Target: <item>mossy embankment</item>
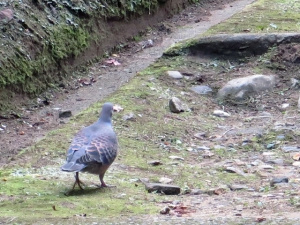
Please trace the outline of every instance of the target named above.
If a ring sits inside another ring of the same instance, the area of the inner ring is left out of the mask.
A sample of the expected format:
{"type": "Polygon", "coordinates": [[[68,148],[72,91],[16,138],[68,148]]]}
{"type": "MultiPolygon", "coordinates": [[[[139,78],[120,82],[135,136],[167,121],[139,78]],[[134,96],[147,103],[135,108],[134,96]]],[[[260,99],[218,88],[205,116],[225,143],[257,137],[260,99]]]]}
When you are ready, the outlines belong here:
{"type": "MultiPolygon", "coordinates": [[[[187,2],[182,0],[170,1],[148,1],[144,0],[138,1],[45,1],[38,0],[33,1],[11,1],[0,5],[0,10],[9,9],[14,10],[14,18],[8,22],[4,19],[0,24],[1,33],[0,60],[0,112],[6,109],[13,108],[15,104],[21,103],[23,98],[36,96],[50,87],[54,87],[61,82],[75,70],[76,66],[82,65],[97,57],[101,57],[105,52],[110,51],[113,47],[142,30],[161,21],[171,15],[180,11],[187,2]]],[[[188,1],[192,3],[197,1],[188,1]]]]}

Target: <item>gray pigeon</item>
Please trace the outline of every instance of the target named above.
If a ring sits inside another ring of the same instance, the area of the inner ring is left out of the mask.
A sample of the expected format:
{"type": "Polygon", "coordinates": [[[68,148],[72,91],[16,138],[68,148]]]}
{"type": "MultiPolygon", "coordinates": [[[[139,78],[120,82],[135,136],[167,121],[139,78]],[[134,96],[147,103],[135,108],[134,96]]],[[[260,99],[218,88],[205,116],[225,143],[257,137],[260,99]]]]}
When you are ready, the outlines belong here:
{"type": "Polygon", "coordinates": [[[93,124],[80,130],[75,136],[67,153],[66,163],[61,167],[62,171],[71,172],[75,172],[75,182],[72,191],[77,183],[81,190],[82,189],[81,184],[82,183],[79,179],[79,172],[86,172],[99,175],[101,187],[107,187],[103,179],[104,175],[106,171],[113,162],[117,155],[118,149],[117,137],[112,127],[112,121],[111,121],[113,109],[113,104],[109,103],[105,103],[102,109],[99,120],[93,124]]]}

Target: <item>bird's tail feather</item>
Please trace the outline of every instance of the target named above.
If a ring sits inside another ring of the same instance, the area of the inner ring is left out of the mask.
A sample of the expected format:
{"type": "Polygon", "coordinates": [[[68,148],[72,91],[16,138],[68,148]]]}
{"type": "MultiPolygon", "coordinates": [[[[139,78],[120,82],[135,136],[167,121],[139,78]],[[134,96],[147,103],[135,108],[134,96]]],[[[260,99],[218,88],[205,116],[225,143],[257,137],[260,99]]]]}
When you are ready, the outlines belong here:
{"type": "Polygon", "coordinates": [[[78,164],[74,162],[69,162],[65,164],[61,167],[62,172],[63,171],[70,172],[79,172],[87,166],[83,164],[78,164]]]}

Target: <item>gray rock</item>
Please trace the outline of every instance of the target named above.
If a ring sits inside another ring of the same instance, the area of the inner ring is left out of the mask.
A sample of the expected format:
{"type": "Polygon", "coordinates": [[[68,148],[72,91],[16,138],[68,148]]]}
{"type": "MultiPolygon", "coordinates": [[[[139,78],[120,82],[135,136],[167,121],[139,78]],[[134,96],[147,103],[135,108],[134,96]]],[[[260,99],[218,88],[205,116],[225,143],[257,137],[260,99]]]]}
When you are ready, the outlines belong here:
{"type": "Polygon", "coordinates": [[[288,183],[289,182],[289,178],[287,177],[282,177],[278,178],[273,178],[270,182],[270,186],[273,187],[276,185],[274,184],[281,183],[288,183]]]}
{"type": "Polygon", "coordinates": [[[239,175],[241,175],[245,177],[246,176],[248,176],[248,174],[244,173],[241,169],[234,167],[227,167],[226,166],[225,171],[232,173],[235,173],[239,175]]]}
{"type": "Polygon", "coordinates": [[[135,121],[136,119],[135,114],[131,112],[128,114],[123,116],[123,120],[125,121],[129,120],[130,121],[135,121]]]}
{"type": "Polygon", "coordinates": [[[59,112],[59,118],[67,118],[72,116],[72,112],[69,110],[65,110],[67,111],[63,111],[59,112]]]}
{"type": "Polygon", "coordinates": [[[283,151],[287,153],[288,152],[300,152],[300,147],[296,146],[282,146],[281,148],[283,151]]]}
{"type": "Polygon", "coordinates": [[[190,193],[188,194],[195,195],[199,195],[204,193],[205,192],[199,189],[191,189],[190,193]]]}
{"type": "Polygon", "coordinates": [[[8,22],[13,19],[14,14],[13,10],[9,9],[3,9],[5,10],[1,10],[0,13],[0,22],[4,21],[7,22],[8,22]]]}
{"type": "Polygon", "coordinates": [[[202,94],[205,95],[211,93],[213,91],[210,87],[203,85],[196,85],[198,86],[194,86],[189,89],[191,90],[198,94],[202,94]]]}
{"type": "Polygon", "coordinates": [[[284,165],[284,160],[282,159],[273,159],[275,160],[270,160],[266,161],[266,163],[271,164],[280,165],[284,165]]]}
{"type": "Polygon", "coordinates": [[[145,187],[145,188],[149,193],[154,192],[163,193],[167,195],[179,195],[181,190],[179,186],[171,185],[167,184],[155,183],[144,183],[145,187]]]}
{"type": "Polygon", "coordinates": [[[195,148],[199,151],[210,150],[210,148],[206,146],[198,146],[195,148]]]}
{"type": "Polygon", "coordinates": [[[167,74],[170,75],[168,76],[173,78],[176,79],[182,79],[183,77],[183,75],[178,71],[167,71],[167,74]]]}
{"type": "Polygon", "coordinates": [[[273,75],[265,76],[267,75],[251,75],[253,76],[249,76],[241,78],[234,79],[230,81],[218,91],[217,97],[221,100],[228,99],[235,101],[240,101],[245,99],[249,97],[270,89],[272,89],[275,84],[276,77],[273,75]]]}
{"type": "Polygon", "coordinates": [[[295,88],[299,86],[299,80],[294,78],[292,78],[290,79],[291,83],[291,88],[295,88]]]}
{"type": "Polygon", "coordinates": [[[181,101],[176,97],[172,97],[169,101],[169,105],[170,111],[174,113],[178,113],[186,111],[186,109],[181,101]]]}
{"type": "Polygon", "coordinates": [[[245,185],[233,184],[232,185],[228,185],[228,187],[229,187],[231,191],[243,190],[247,189],[245,190],[249,189],[249,187],[245,185]]]}
{"type": "Polygon", "coordinates": [[[223,117],[230,117],[230,114],[221,110],[214,110],[213,114],[214,116],[223,117]]]}

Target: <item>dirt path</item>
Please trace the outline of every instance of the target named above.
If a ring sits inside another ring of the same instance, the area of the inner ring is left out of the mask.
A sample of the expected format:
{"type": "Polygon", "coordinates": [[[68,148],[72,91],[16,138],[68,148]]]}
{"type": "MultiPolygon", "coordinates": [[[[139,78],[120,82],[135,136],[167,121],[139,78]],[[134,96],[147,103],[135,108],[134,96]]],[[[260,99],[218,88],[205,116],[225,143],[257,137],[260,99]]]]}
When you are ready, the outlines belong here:
{"type": "Polygon", "coordinates": [[[229,0],[223,1],[215,1],[201,7],[191,6],[179,15],[175,16],[162,24],[162,32],[155,30],[150,31],[145,38],[145,40],[150,39],[154,40],[154,46],[150,48],[146,48],[140,51],[140,47],[133,43],[135,48],[129,48],[129,50],[118,54],[117,60],[122,64],[119,66],[108,66],[100,62],[92,65],[87,73],[82,73],[82,78],[95,78],[96,82],[89,86],[85,86],[76,90],[66,90],[67,93],[54,93],[50,105],[34,111],[25,111],[22,118],[15,120],[0,120],[0,123],[3,124],[4,132],[1,133],[0,140],[2,144],[2,156],[0,160],[0,165],[5,164],[14,159],[14,155],[22,149],[33,144],[49,131],[58,127],[62,121],[58,117],[58,113],[57,109],[66,110],[71,110],[74,115],[85,109],[90,105],[101,100],[115,91],[133,77],[138,72],[146,68],[153,62],[162,55],[163,51],[177,42],[185,40],[193,37],[204,32],[212,26],[217,24],[243,9],[247,5],[255,0],[243,0],[232,2],[229,0]],[[171,33],[166,35],[169,31],[171,28],[171,33]]]}
{"type": "MultiPolygon", "coordinates": [[[[56,102],[50,107],[54,108],[57,107],[71,110],[75,114],[86,108],[91,104],[102,99],[116,90],[132,77],[138,72],[146,68],[157,59],[158,59],[167,48],[180,41],[183,41],[191,38],[204,32],[213,26],[230,17],[241,10],[247,5],[253,2],[255,0],[241,0],[226,5],[217,10],[211,11],[211,15],[206,17],[204,20],[197,23],[189,23],[181,27],[174,28],[171,34],[164,37],[161,43],[157,44],[150,48],[145,49],[135,54],[126,52],[122,54],[120,60],[123,65],[112,68],[103,68],[103,64],[100,63],[93,66],[89,69],[94,73],[90,75],[97,77],[101,76],[101,79],[92,86],[80,89],[74,94],[70,95],[61,101],[56,102]],[[85,100],[83,101],[76,101],[80,98],[85,100]]],[[[168,24],[172,24],[176,23],[174,18],[165,22],[168,24]]],[[[190,17],[197,15],[198,11],[191,13],[190,17]]],[[[182,14],[189,14],[188,9],[182,14]]]]}

